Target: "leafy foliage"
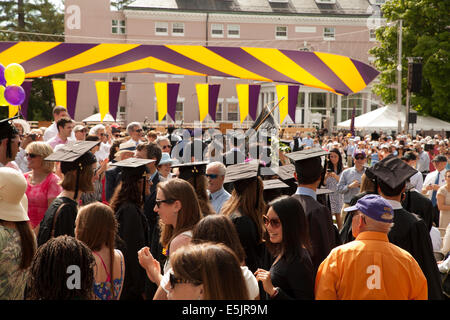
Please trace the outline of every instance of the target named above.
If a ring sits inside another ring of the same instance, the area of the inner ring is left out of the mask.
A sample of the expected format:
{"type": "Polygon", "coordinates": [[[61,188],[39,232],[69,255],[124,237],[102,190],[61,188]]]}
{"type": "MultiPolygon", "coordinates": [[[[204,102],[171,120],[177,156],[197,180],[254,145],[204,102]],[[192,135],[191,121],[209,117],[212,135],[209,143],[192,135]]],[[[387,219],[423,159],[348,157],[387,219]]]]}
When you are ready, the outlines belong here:
{"type": "MultiPolygon", "coordinates": [[[[36,0],[32,1],[22,0],[14,1],[2,1],[0,8],[0,24],[1,28],[0,37],[0,41],[64,41],[64,14],[60,12],[47,0],[36,0]],[[58,37],[45,35],[61,35],[58,37]]],[[[34,79],[32,86],[28,109],[28,120],[52,120],[52,109],[54,105],[54,99],[51,79],[59,76],[53,76],[34,79]]],[[[1,108],[0,113],[1,117],[6,112],[8,108],[1,108]]]]}
{"type": "MultiPolygon", "coordinates": [[[[408,64],[407,57],[422,57],[422,87],[420,92],[411,95],[411,104],[420,114],[434,116],[450,122],[450,64],[449,60],[450,54],[450,1],[444,0],[392,0],[385,3],[382,8],[383,15],[389,23],[402,19],[403,23],[402,60],[402,90],[403,104],[406,104],[406,95],[408,64]]],[[[374,92],[380,96],[384,103],[391,103],[396,101],[396,89],[392,88],[392,84],[396,84],[397,66],[397,57],[398,53],[397,42],[398,28],[396,24],[392,26],[383,26],[376,30],[376,36],[380,44],[369,51],[376,59],[375,66],[381,73],[379,77],[380,83],[374,86],[374,92]]]]}

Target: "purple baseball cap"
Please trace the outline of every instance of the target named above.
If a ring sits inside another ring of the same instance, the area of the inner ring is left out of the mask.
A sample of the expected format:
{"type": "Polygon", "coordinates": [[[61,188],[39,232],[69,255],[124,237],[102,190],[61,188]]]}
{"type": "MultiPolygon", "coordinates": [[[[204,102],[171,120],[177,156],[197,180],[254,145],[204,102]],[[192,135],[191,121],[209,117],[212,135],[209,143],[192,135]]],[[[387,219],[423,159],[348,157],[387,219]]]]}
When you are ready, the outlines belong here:
{"type": "Polygon", "coordinates": [[[356,156],[361,155],[363,155],[365,159],[366,157],[366,155],[364,151],[360,149],[356,149],[353,154],[353,158],[356,158],[356,156]]]}
{"type": "Polygon", "coordinates": [[[370,194],[363,197],[357,201],[356,205],[348,207],[343,210],[346,212],[359,210],[365,215],[377,221],[388,223],[393,223],[394,214],[392,206],[385,199],[378,195],[374,194],[370,194]]]}

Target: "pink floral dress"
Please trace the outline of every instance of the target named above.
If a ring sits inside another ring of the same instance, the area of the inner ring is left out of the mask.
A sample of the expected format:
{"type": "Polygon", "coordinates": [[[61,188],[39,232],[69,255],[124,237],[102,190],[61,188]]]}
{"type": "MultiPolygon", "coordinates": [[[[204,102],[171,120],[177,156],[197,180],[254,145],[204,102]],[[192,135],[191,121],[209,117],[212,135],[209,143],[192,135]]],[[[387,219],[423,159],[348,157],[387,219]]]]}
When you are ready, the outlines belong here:
{"type": "Polygon", "coordinates": [[[27,188],[26,193],[28,200],[28,215],[33,229],[38,226],[43,218],[48,207],[48,199],[56,198],[62,190],[62,188],[59,184],[60,180],[58,176],[53,173],[49,173],[45,179],[40,183],[36,185],[32,185],[31,182],[30,172],[24,174],[27,181],[27,188]]]}

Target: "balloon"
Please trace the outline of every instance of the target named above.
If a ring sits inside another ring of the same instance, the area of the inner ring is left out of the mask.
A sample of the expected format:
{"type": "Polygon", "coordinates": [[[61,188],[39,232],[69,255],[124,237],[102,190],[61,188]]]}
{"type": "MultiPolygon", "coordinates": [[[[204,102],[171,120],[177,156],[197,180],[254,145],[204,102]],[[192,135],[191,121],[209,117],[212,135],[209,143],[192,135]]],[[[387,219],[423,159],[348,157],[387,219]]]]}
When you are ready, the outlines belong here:
{"type": "Polygon", "coordinates": [[[7,106],[9,105],[4,96],[5,91],[5,87],[2,85],[0,85],[0,106],[7,106]]]}
{"type": "Polygon", "coordinates": [[[20,65],[16,63],[11,63],[5,68],[4,73],[4,77],[6,80],[8,86],[13,85],[15,85],[20,86],[23,82],[25,78],[25,72],[24,68],[20,65]]]}
{"type": "MultiPolygon", "coordinates": [[[[4,76],[4,72],[5,68],[1,63],[0,66],[0,85],[2,86],[6,86],[6,81],[4,76]]],[[[1,96],[0,99],[1,101],[1,96]]]]}
{"type": "Polygon", "coordinates": [[[4,95],[7,102],[12,105],[15,106],[21,105],[25,99],[25,92],[23,88],[19,86],[14,85],[10,85],[6,87],[4,95]]]}

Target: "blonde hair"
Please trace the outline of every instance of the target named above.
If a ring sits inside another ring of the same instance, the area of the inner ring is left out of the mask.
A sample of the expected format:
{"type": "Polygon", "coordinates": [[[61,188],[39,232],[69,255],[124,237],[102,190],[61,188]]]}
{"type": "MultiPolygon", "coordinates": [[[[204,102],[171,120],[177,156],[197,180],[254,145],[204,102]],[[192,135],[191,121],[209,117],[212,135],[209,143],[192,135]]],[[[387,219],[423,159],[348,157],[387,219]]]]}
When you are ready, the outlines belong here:
{"type": "Polygon", "coordinates": [[[36,141],[38,142],[33,142],[29,144],[26,148],[26,152],[30,154],[34,154],[39,156],[42,157],[43,161],[42,163],[42,167],[45,171],[49,173],[54,171],[55,163],[52,161],[45,161],[44,159],[53,153],[53,149],[51,146],[44,142],[36,141]]]}

